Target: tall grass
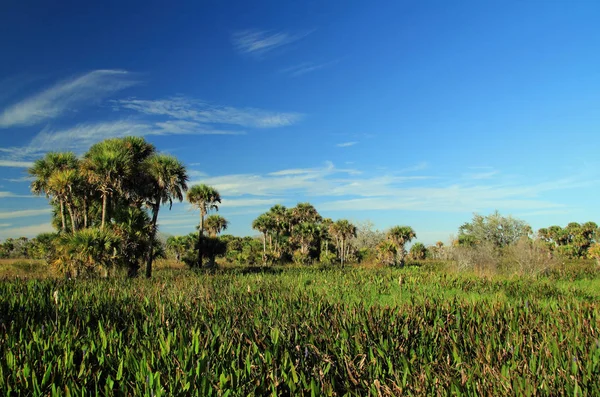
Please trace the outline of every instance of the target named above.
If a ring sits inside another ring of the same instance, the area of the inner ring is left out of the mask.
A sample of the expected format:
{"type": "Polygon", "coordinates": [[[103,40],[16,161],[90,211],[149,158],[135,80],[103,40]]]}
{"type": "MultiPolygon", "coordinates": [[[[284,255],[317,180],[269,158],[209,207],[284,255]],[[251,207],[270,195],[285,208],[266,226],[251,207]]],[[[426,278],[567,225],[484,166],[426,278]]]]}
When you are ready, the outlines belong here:
{"type": "Polygon", "coordinates": [[[186,395],[444,395],[448,394],[487,395],[525,394],[530,395],[600,395],[600,317],[598,307],[600,287],[598,278],[573,281],[532,278],[485,278],[412,269],[325,271],[314,269],[293,269],[277,274],[198,274],[169,270],[159,271],[155,280],[9,281],[0,284],[0,388],[7,395],[80,395],[84,394],[169,396],[186,395]]]}

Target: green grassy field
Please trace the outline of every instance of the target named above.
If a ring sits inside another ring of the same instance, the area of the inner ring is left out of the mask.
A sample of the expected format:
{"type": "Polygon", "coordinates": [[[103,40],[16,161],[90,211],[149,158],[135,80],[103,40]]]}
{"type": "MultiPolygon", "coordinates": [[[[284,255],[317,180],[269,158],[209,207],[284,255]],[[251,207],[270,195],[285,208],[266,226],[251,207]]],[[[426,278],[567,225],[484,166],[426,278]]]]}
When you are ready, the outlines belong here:
{"type": "Polygon", "coordinates": [[[317,268],[277,268],[255,273],[245,269],[226,269],[208,275],[182,269],[161,269],[152,280],[139,279],[77,280],[7,280],[0,283],[0,388],[4,395],[200,395],[536,395],[600,395],[600,273],[594,266],[576,270],[565,268],[538,278],[508,277],[480,277],[421,268],[324,270],[317,268]]]}

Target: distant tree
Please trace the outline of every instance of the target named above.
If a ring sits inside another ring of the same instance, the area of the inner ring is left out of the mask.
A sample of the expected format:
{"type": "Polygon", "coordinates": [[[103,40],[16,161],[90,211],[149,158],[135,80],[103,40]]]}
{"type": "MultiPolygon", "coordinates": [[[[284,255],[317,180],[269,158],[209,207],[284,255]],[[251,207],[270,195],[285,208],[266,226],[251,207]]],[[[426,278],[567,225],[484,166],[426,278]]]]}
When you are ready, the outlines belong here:
{"type": "Polygon", "coordinates": [[[356,237],[357,227],[344,218],[333,223],[330,228],[330,232],[337,242],[338,249],[338,253],[341,263],[342,269],[344,266],[348,251],[348,242],[351,238],[356,237]]]}
{"type": "Polygon", "coordinates": [[[263,261],[266,261],[266,257],[267,253],[266,248],[267,235],[275,230],[277,226],[275,219],[269,213],[265,213],[258,216],[252,223],[252,228],[258,231],[262,234],[263,244],[263,261]]]}
{"type": "Polygon", "coordinates": [[[180,261],[184,254],[193,244],[190,244],[188,236],[171,236],[167,238],[166,244],[167,248],[174,254],[176,261],[180,261]]]}
{"type": "Polygon", "coordinates": [[[397,251],[395,244],[389,240],[383,240],[378,244],[376,249],[377,251],[377,258],[380,263],[388,266],[392,266],[396,263],[397,251]]]}
{"type": "Polygon", "coordinates": [[[459,245],[474,245],[484,243],[488,243],[497,248],[502,248],[517,242],[523,236],[527,236],[531,229],[524,221],[514,218],[510,216],[506,217],[500,215],[498,211],[495,212],[485,217],[474,213],[472,221],[464,224],[459,228],[459,238],[458,236],[459,245]]]}
{"type": "Polygon", "coordinates": [[[219,193],[215,188],[202,184],[193,186],[188,190],[187,197],[189,202],[200,210],[200,225],[198,235],[198,251],[197,266],[201,268],[203,259],[203,249],[202,240],[205,226],[204,221],[207,214],[210,210],[214,210],[218,211],[218,206],[221,202],[221,198],[219,193]]]}
{"type": "Polygon", "coordinates": [[[227,229],[229,222],[223,217],[219,215],[213,214],[215,215],[210,215],[206,217],[205,222],[205,227],[210,237],[215,237],[223,231],[227,229]]]}
{"type": "Polygon", "coordinates": [[[414,244],[413,244],[411,248],[410,247],[409,255],[411,259],[416,260],[422,260],[426,258],[427,254],[427,249],[424,244],[418,242],[414,244]]]}
{"type": "Polygon", "coordinates": [[[407,226],[395,226],[390,229],[387,233],[387,238],[394,246],[396,250],[397,260],[397,265],[404,266],[405,262],[406,252],[405,245],[411,241],[416,237],[416,233],[411,227],[407,226]]]}

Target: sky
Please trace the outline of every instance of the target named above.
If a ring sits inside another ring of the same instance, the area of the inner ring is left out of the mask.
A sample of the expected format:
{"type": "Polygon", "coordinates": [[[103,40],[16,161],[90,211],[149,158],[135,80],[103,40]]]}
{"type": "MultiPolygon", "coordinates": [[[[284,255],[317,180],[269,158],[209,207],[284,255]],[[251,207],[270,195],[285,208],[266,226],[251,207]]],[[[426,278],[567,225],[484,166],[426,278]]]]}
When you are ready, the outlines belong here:
{"type": "MultiPolygon", "coordinates": [[[[251,221],[275,204],[312,203],[323,216],[360,222],[371,220],[380,231],[395,225],[411,225],[423,244],[446,241],[475,213],[486,215],[496,210],[527,221],[534,229],[571,222],[600,221],[600,161],[597,154],[600,147],[600,2],[594,1],[300,1],[196,1],[172,3],[149,1],[60,2],[7,0],[0,15],[0,238],[28,236],[51,230],[48,199],[30,194],[26,168],[49,151],[72,151],[80,155],[94,143],[107,138],[141,135],[161,151],[178,157],[188,168],[191,184],[204,183],[217,187],[223,199],[219,212],[231,222],[227,233],[252,236],[251,221]]],[[[195,230],[200,215],[185,202],[163,208],[158,218],[161,232],[184,235],[195,230]]]]}

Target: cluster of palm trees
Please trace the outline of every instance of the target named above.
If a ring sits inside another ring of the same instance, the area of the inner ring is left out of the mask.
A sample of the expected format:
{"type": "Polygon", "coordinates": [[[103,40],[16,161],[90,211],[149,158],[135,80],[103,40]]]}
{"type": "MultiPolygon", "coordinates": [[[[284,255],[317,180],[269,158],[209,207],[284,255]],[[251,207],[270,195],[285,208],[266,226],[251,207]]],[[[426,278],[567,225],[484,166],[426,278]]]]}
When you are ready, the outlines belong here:
{"type": "MultiPolygon", "coordinates": [[[[296,207],[288,208],[281,205],[275,205],[268,211],[258,216],[253,222],[252,227],[261,233],[263,245],[263,261],[274,260],[286,261],[292,259],[300,264],[320,259],[323,263],[332,251],[343,268],[349,258],[357,259],[357,248],[352,244],[357,234],[357,227],[345,219],[334,221],[328,218],[323,218],[310,203],[299,203],[296,207]]],[[[407,226],[397,226],[388,231],[386,240],[379,244],[378,251],[392,254],[391,260],[386,261],[390,264],[404,264],[406,253],[405,245],[416,237],[414,230],[407,226]]]]}
{"type": "MultiPolygon", "coordinates": [[[[52,262],[67,273],[88,272],[125,266],[130,276],[135,276],[145,261],[145,276],[151,277],[154,258],[162,253],[162,246],[157,239],[158,216],[161,206],[168,204],[170,210],[174,201],[187,201],[200,210],[200,217],[196,241],[189,236],[170,242],[180,254],[186,253],[186,264],[201,267],[206,256],[213,265],[215,255],[226,250],[217,236],[228,227],[228,221],[220,215],[208,213],[219,210],[221,196],[215,188],[205,185],[194,185],[188,191],[188,176],[185,166],[175,157],[159,153],[154,146],[140,137],[125,137],[105,140],[95,144],[80,158],[71,152],[51,152],[36,161],[28,171],[32,178],[31,189],[34,194],[48,197],[54,210],[53,223],[59,231],[51,256],[52,262]],[[189,252],[195,253],[191,260],[189,252]]],[[[356,226],[344,219],[336,221],[322,217],[310,203],[300,203],[292,208],[276,205],[253,221],[252,227],[262,234],[263,262],[271,261],[308,263],[319,259],[326,260],[333,254],[343,266],[356,251],[351,242],[357,232],[356,226]]],[[[390,230],[387,245],[381,245],[380,251],[394,254],[395,262],[403,263],[406,252],[403,246],[416,236],[410,227],[398,227],[390,230]]]]}
{"type": "MultiPolygon", "coordinates": [[[[151,278],[153,261],[162,249],[157,239],[157,227],[159,211],[162,205],[168,204],[170,209],[174,201],[183,201],[185,191],[189,202],[200,209],[201,217],[198,239],[198,264],[202,263],[202,237],[205,227],[205,219],[208,212],[217,208],[221,200],[218,191],[205,185],[192,186],[189,192],[187,186],[188,176],[185,166],[175,157],[159,153],[153,145],[138,137],[126,137],[105,140],[93,145],[80,159],[72,152],[51,152],[36,161],[28,171],[32,177],[31,190],[35,195],[46,195],[54,209],[53,222],[60,233],[55,247],[54,264],[71,273],[102,266],[106,268],[121,264],[126,266],[130,275],[136,275],[142,262],[146,262],[145,275],[151,278]]],[[[209,230],[221,230],[227,227],[227,222],[221,217],[206,218],[209,230]]]]}

